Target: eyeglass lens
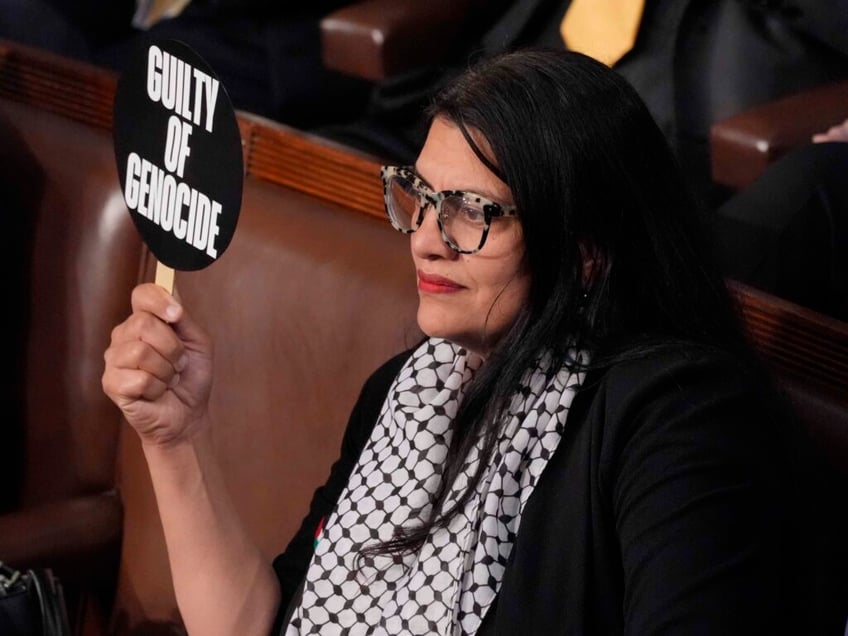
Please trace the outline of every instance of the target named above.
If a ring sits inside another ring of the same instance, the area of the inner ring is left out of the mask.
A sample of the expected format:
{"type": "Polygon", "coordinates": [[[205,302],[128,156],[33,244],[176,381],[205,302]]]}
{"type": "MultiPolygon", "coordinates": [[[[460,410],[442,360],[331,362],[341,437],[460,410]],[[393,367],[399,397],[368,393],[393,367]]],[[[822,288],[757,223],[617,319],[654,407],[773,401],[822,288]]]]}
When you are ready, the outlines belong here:
{"type": "MultiPolygon", "coordinates": [[[[485,214],[481,206],[458,195],[449,195],[441,201],[440,220],[445,236],[452,245],[464,251],[473,251],[479,249],[485,230],[485,214]]],[[[389,214],[397,227],[407,232],[416,230],[422,204],[430,204],[418,190],[412,181],[396,174],[389,179],[387,205],[389,214]]]]}

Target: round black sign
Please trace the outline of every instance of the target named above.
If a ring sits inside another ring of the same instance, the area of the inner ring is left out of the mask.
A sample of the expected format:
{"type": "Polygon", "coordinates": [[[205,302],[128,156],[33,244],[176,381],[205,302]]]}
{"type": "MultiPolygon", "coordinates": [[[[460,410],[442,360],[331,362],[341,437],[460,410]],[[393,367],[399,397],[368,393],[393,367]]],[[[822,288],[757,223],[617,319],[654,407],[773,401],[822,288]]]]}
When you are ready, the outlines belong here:
{"type": "Polygon", "coordinates": [[[119,79],[114,104],[113,142],[121,187],[133,220],[147,246],[160,262],[176,270],[198,270],[211,264],[226,250],[234,234],[241,205],[244,174],[241,138],[234,110],[222,83],[199,55],[184,43],[173,40],[147,40],[135,50],[119,79]]]}

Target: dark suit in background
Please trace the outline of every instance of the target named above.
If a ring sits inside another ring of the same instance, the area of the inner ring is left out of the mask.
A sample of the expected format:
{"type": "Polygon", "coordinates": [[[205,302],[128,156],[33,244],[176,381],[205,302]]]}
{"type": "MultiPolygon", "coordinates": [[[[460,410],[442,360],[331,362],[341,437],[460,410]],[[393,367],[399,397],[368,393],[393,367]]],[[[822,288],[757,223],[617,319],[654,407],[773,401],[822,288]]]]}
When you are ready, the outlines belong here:
{"type": "MultiPolygon", "coordinates": [[[[614,67],[635,86],[668,138],[698,194],[711,204],[726,193],[715,192],[710,180],[707,143],[711,123],[749,107],[803,89],[848,76],[848,0],[647,0],[639,34],[633,50],[614,67]]],[[[470,60],[529,45],[564,46],[558,28],[570,0],[523,0],[490,3],[491,14],[480,17],[485,29],[450,66],[420,71],[394,80],[379,88],[373,114],[360,130],[330,131],[350,142],[403,161],[413,160],[423,132],[414,125],[429,94],[445,79],[465,67],[470,60]]]]}
{"type": "Polygon", "coordinates": [[[760,178],[718,207],[713,219],[718,261],[725,275],[840,320],[848,321],[848,177],[848,142],[806,144],[786,154],[768,168],[760,178]]]}
{"type": "MultiPolygon", "coordinates": [[[[755,105],[834,80],[848,78],[848,0],[647,0],[635,48],[614,67],[637,89],[671,143],[698,192],[712,202],[715,196],[709,178],[708,131],[713,122],[755,105]]],[[[520,0],[507,9],[485,37],[481,46],[487,54],[529,44],[564,46],[558,28],[570,0],[520,0]]]]}
{"type": "Polygon", "coordinates": [[[370,89],[365,82],[325,69],[321,56],[320,18],[335,9],[350,4],[353,0],[313,0],[309,2],[282,2],[274,0],[193,0],[177,17],[159,21],[145,32],[140,32],[119,46],[102,50],[97,61],[117,69],[122,67],[130,46],[140,39],[151,37],[180,40],[194,49],[219,76],[236,108],[304,129],[331,122],[348,121],[361,114],[370,89]]]}
{"type": "MultiPolygon", "coordinates": [[[[647,0],[635,47],[613,67],[637,89],[670,142],[695,193],[715,215],[713,219],[720,263],[727,275],[825,313],[848,319],[848,270],[845,259],[848,210],[843,176],[847,149],[815,147],[799,150],[773,169],[749,193],[733,194],[712,183],[709,165],[709,130],[715,121],[776,98],[839,79],[848,78],[848,0],[647,0]]],[[[452,65],[438,69],[423,69],[378,87],[373,115],[355,125],[329,131],[329,135],[403,163],[412,163],[423,140],[423,129],[415,125],[430,93],[472,60],[528,45],[563,47],[559,25],[571,0],[524,0],[489,4],[494,16],[483,16],[484,32],[452,65]]]]}
{"type": "Polygon", "coordinates": [[[133,32],[131,21],[134,9],[134,0],[110,0],[106,3],[95,0],[0,0],[0,37],[5,38],[87,62],[93,62],[97,50],[130,36],[133,32]]]}
{"type": "Polygon", "coordinates": [[[176,17],[159,21],[146,31],[133,28],[132,21],[136,0],[73,0],[0,0],[0,36],[109,68],[120,72],[136,46],[149,37],[180,40],[195,50],[219,76],[235,108],[248,111],[301,128],[308,128],[330,122],[347,122],[360,115],[364,109],[370,87],[364,82],[326,69],[322,64],[319,22],[323,15],[353,0],[316,0],[292,3],[273,0],[194,0],[176,17]]]}

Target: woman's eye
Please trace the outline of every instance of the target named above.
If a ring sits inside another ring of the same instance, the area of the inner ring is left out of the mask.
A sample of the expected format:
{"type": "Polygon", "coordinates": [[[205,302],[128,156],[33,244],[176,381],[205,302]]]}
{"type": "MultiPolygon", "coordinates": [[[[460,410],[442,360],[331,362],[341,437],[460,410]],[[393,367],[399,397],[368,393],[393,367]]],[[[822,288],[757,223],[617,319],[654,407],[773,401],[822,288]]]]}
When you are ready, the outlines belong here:
{"type": "Polygon", "coordinates": [[[463,221],[476,224],[483,224],[485,217],[484,211],[480,208],[476,206],[468,204],[463,204],[458,212],[463,221]]]}
{"type": "Polygon", "coordinates": [[[457,201],[455,216],[466,223],[472,223],[476,225],[482,225],[485,220],[486,216],[481,207],[470,202],[466,201],[457,201]]]}

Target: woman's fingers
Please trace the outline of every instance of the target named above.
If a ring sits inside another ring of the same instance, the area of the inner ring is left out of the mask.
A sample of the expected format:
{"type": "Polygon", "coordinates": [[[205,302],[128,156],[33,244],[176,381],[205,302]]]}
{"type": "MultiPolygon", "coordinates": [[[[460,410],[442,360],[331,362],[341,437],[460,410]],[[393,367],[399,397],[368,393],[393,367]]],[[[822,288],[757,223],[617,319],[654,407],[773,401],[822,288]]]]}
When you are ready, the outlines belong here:
{"type": "Polygon", "coordinates": [[[132,293],[131,301],[133,312],[145,312],[150,313],[167,323],[173,323],[179,320],[183,314],[182,307],[175,297],[160,286],[153,283],[144,283],[135,287],[132,293]]]}
{"type": "MultiPolygon", "coordinates": [[[[150,282],[138,286],[134,289],[132,297],[132,304],[134,312],[142,312],[151,314],[171,327],[183,346],[191,351],[211,355],[212,343],[207,333],[195,323],[183,308],[176,296],[170,294],[163,288],[150,282]]],[[[168,356],[174,365],[178,366],[185,351],[176,352],[177,357],[168,356]]]]}
{"type": "MultiPolygon", "coordinates": [[[[154,376],[141,370],[121,369],[103,375],[103,387],[107,394],[114,396],[119,405],[126,402],[133,402],[139,400],[154,401],[161,397],[169,386],[154,376]]],[[[179,376],[175,375],[172,382],[178,380],[179,376]]]]}
{"type": "MultiPolygon", "coordinates": [[[[173,327],[156,313],[149,312],[149,303],[143,302],[136,304],[134,295],[134,312],[122,323],[113,329],[110,349],[114,348],[120,350],[120,355],[112,359],[115,365],[145,369],[153,373],[167,372],[163,365],[178,369],[184,354],[184,344],[175,332],[173,327]]],[[[151,307],[158,313],[167,313],[159,307],[151,307]]]]}
{"type": "Polygon", "coordinates": [[[171,325],[165,321],[169,318],[179,319],[183,311],[166,291],[154,285],[145,284],[135,288],[132,298],[133,313],[122,323],[115,327],[112,332],[110,345],[104,353],[105,366],[103,385],[105,392],[123,402],[137,399],[154,400],[179,381],[179,374],[184,365],[185,347],[171,325]]]}
{"type": "Polygon", "coordinates": [[[116,343],[105,352],[107,366],[116,369],[134,371],[140,371],[151,376],[167,386],[172,384],[173,378],[179,371],[176,364],[172,362],[172,357],[176,357],[178,354],[165,355],[156,347],[141,339],[134,339],[116,343]]]}

